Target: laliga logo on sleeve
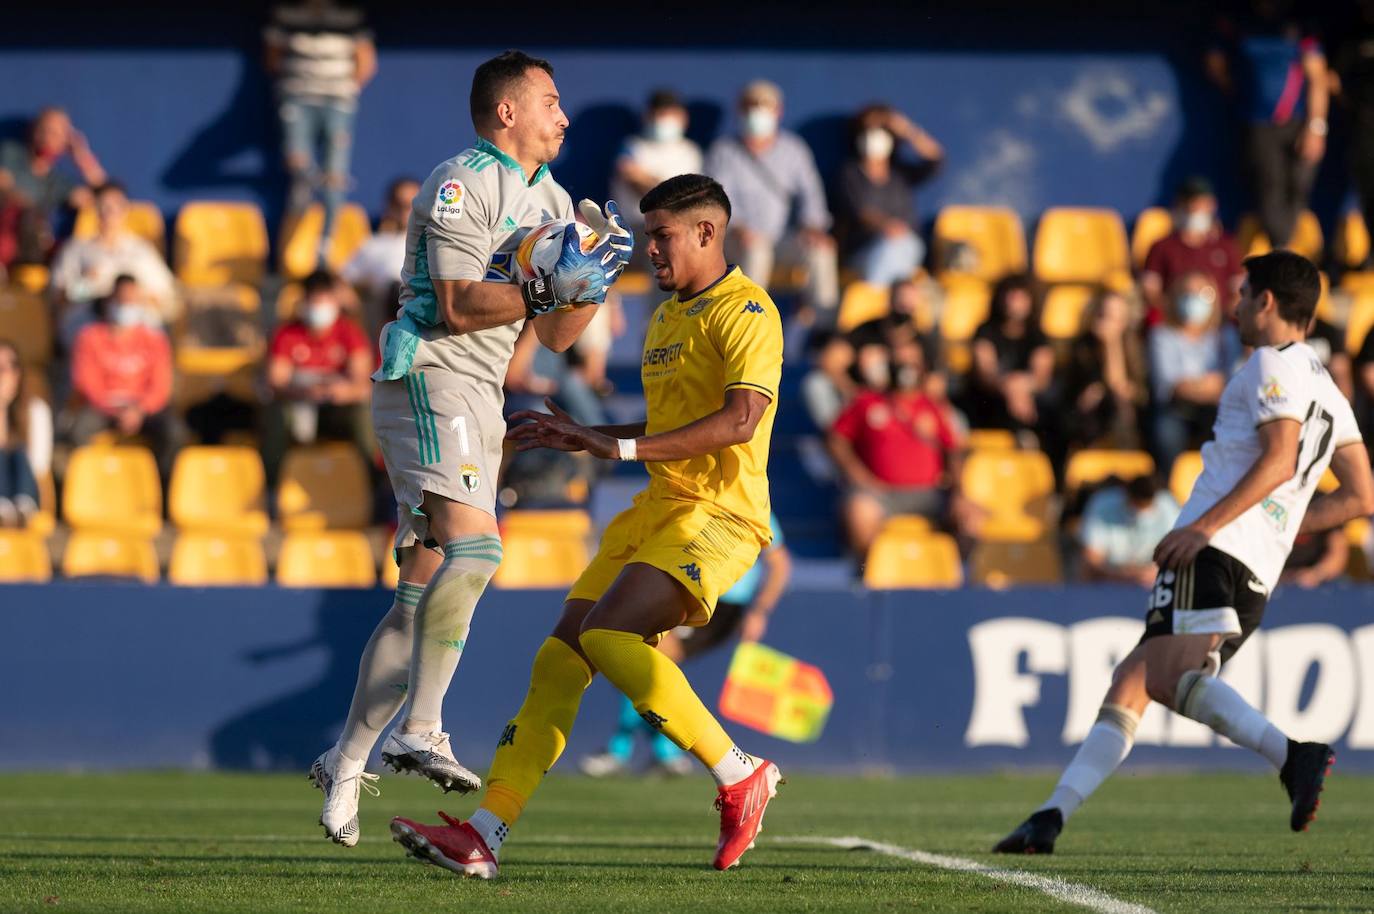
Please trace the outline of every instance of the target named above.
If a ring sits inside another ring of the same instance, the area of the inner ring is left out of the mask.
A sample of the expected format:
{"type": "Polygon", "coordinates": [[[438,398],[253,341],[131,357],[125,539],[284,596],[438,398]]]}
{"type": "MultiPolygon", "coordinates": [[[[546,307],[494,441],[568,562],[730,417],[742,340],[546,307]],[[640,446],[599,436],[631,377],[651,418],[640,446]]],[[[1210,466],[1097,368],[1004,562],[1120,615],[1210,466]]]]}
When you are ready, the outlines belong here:
{"type": "Polygon", "coordinates": [[[450,217],[457,218],[461,216],[462,204],[465,193],[465,189],[461,181],[454,179],[447,181],[438,188],[432,213],[434,218],[440,219],[450,217]]]}

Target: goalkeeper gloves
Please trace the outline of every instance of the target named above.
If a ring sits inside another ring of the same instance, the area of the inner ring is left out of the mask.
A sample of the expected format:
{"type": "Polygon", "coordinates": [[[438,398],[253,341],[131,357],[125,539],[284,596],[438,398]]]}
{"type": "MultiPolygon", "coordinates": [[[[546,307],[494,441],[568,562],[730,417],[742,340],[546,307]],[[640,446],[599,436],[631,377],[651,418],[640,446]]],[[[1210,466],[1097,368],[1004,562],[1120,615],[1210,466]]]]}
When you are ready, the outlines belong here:
{"type": "Polygon", "coordinates": [[[618,208],[614,201],[608,201],[604,211],[591,200],[584,200],[578,205],[584,221],[595,234],[591,248],[584,251],[581,235],[575,230],[565,231],[559,258],[551,275],[527,281],[522,288],[528,316],[533,317],[575,303],[603,303],[607,292],[627,265],[633,250],[633,234],[622,225],[618,208]]]}

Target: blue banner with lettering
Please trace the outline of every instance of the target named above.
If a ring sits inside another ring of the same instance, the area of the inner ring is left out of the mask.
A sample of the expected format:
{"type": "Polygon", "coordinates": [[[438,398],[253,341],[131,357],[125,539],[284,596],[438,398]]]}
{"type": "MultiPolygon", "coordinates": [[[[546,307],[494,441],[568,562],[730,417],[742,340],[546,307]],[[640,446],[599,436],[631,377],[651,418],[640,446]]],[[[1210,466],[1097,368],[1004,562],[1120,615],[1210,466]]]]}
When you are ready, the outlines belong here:
{"type": "MultiPolygon", "coordinates": [[[[0,727],[0,769],[168,767],[258,769],[302,768],[335,739],[347,711],[362,647],[392,598],[385,591],[187,589],[164,586],[59,583],[0,587],[7,634],[0,646],[0,684],[10,697],[0,727]]],[[[730,724],[741,744],[797,768],[849,770],[962,770],[1063,764],[1095,718],[1113,666],[1139,639],[1145,591],[1122,587],[1085,587],[927,592],[789,592],[775,615],[766,643],[823,669],[834,693],[834,706],[822,737],[812,744],[784,743],[730,724]]],[[[1334,743],[1343,769],[1374,770],[1374,587],[1338,586],[1314,591],[1285,590],[1271,603],[1263,627],[1228,664],[1223,676],[1291,736],[1334,743]]],[[[484,597],[445,707],[445,724],[464,763],[485,769],[497,737],[524,697],[528,665],[557,614],[561,593],[493,590],[484,597]]],[[[1153,707],[1143,721],[1129,765],[1262,769],[1264,762],[1189,721],[1153,707]]],[[[585,697],[568,757],[599,751],[615,725],[616,705],[611,689],[599,680],[585,697]]],[[[688,664],[688,674],[714,707],[731,657],[728,648],[688,664]]]]}

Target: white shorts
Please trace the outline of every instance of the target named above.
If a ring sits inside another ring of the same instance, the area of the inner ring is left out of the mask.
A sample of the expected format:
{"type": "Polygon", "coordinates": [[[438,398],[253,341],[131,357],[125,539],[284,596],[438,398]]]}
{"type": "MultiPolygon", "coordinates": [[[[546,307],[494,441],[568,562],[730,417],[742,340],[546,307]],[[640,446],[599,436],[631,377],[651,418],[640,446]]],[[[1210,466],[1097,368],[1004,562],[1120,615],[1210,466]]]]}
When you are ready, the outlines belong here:
{"type": "Polygon", "coordinates": [[[476,395],[468,381],[450,373],[431,369],[413,372],[399,380],[373,382],[372,421],[398,507],[398,523],[394,546],[398,549],[418,544],[433,546],[426,517],[419,511],[426,491],[481,510],[495,516],[497,476],[500,468],[506,424],[500,407],[476,395]]]}

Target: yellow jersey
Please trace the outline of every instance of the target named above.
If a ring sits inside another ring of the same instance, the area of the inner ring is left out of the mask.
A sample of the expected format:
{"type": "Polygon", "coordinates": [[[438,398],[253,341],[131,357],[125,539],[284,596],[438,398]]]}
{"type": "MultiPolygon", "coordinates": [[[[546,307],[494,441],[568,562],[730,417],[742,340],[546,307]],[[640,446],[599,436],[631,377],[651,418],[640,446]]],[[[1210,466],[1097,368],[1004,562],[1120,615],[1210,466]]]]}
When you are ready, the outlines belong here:
{"type": "Polygon", "coordinates": [[[728,389],[741,386],[762,392],[771,400],[750,441],[707,455],[676,461],[646,462],[651,478],[650,488],[668,496],[705,502],[746,522],[758,534],[761,545],[771,542],[770,507],[767,467],[782,367],[783,333],[778,310],[766,291],[733,266],[720,279],[690,299],[680,300],[676,295],[659,306],[651,318],[644,346],[641,373],[647,412],[646,434],[652,435],[679,428],[721,409],[728,389]]]}

